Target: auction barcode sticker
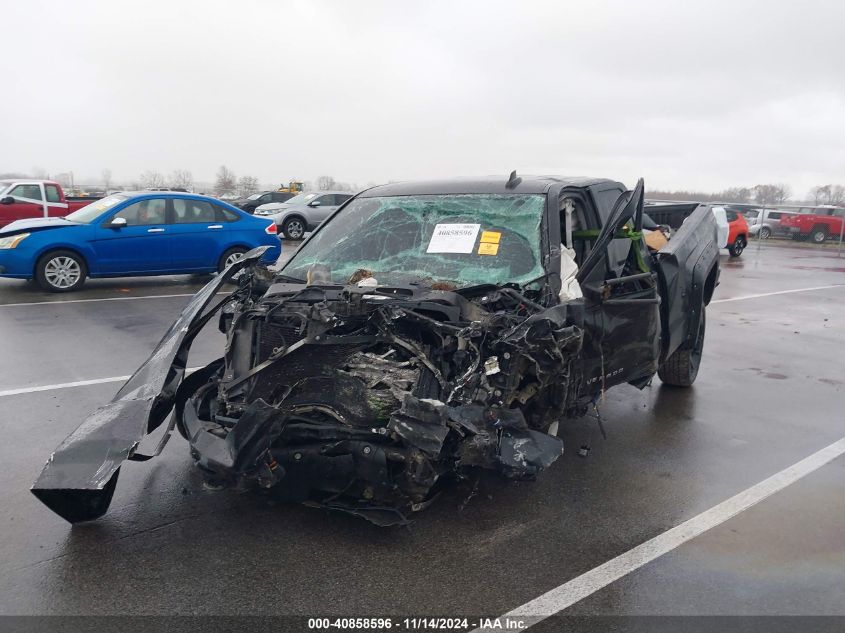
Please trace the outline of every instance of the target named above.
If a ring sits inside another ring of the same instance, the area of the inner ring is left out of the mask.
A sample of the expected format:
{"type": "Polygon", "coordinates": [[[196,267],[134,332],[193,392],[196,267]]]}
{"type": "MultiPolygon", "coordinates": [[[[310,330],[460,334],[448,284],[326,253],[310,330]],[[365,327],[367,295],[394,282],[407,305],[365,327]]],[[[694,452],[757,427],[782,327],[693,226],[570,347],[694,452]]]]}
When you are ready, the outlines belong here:
{"type": "Polygon", "coordinates": [[[434,229],[432,236],[427,249],[427,253],[472,253],[480,228],[480,224],[437,224],[434,229]]]}

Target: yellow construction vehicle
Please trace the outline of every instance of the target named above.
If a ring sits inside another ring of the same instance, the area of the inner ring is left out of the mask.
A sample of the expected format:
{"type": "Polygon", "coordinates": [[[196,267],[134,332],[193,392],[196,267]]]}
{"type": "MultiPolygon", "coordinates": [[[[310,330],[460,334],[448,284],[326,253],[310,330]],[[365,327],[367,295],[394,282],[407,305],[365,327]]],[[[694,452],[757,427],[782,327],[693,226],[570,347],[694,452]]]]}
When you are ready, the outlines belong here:
{"type": "Polygon", "coordinates": [[[278,190],[280,192],[290,193],[297,194],[302,192],[303,188],[303,181],[298,181],[292,180],[286,185],[282,184],[278,190]]]}

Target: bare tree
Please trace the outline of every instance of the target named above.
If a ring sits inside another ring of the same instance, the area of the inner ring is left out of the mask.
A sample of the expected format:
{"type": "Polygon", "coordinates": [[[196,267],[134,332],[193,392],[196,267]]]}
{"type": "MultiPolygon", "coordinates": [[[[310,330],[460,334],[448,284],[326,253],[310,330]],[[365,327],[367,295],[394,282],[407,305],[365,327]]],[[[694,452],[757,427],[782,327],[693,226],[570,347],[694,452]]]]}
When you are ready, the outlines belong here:
{"type": "Polygon", "coordinates": [[[693,201],[704,202],[722,200],[722,194],[707,193],[703,192],[687,191],[649,190],[646,195],[647,198],[659,200],[686,201],[693,201]]]}
{"type": "Polygon", "coordinates": [[[189,191],[193,189],[193,179],[191,171],[178,169],[172,172],[168,178],[171,187],[185,189],[189,191]]]}
{"type": "Polygon", "coordinates": [[[828,184],[826,185],[821,185],[811,188],[810,195],[816,205],[824,204],[835,205],[839,205],[845,202],[845,187],[838,185],[828,184]]]}
{"type": "Polygon", "coordinates": [[[236,175],[223,164],[219,169],[217,173],[214,190],[215,194],[219,196],[222,195],[235,193],[237,185],[236,175]]]}
{"type": "Polygon", "coordinates": [[[723,201],[727,202],[746,203],[750,201],[751,197],[751,189],[744,187],[734,187],[728,189],[721,193],[719,197],[723,201]]]}
{"type": "Polygon", "coordinates": [[[103,169],[101,173],[101,181],[107,193],[111,188],[112,182],[112,173],[110,169],[103,169]]]}
{"type": "Polygon", "coordinates": [[[775,203],[782,197],[781,186],[770,184],[757,184],[753,188],[755,202],[763,206],[775,203]]]}
{"type": "Polygon", "coordinates": [[[338,184],[332,176],[319,176],[317,179],[316,186],[318,190],[331,190],[336,188],[338,184]]]}
{"type": "Polygon", "coordinates": [[[790,186],[782,183],[774,186],[773,195],[775,204],[782,204],[786,202],[790,197],[792,192],[790,186]]]}
{"type": "Polygon", "coordinates": [[[40,167],[33,167],[31,171],[32,171],[32,177],[36,179],[48,179],[49,175],[47,171],[40,167]]]}
{"type": "Polygon", "coordinates": [[[248,197],[259,190],[259,184],[257,178],[250,176],[242,176],[237,183],[238,195],[241,197],[248,197]]]}
{"type": "Polygon", "coordinates": [[[822,186],[816,186],[811,189],[810,195],[813,199],[815,205],[823,204],[830,194],[831,185],[826,185],[822,186]]]}
{"type": "Polygon", "coordinates": [[[147,170],[140,175],[140,184],[142,188],[147,189],[162,187],[164,187],[166,183],[164,176],[160,173],[154,170],[147,170]]]}

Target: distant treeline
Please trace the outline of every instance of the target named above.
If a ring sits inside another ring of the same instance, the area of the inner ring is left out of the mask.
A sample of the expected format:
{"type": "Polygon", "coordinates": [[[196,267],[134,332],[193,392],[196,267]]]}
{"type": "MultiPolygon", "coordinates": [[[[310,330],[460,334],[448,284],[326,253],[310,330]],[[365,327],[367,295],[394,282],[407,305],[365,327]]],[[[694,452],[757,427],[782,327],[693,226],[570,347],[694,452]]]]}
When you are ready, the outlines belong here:
{"type": "MultiPolygon", "coordinates": [[[[720,192],[706,192],[681,190],[677,191],[652,190],[647,192],[646,196],[651,199],[708,202],[754,203],[762,205],[788,203],[792,191],[788,185],[780,184],[763,184],[752,187],[733,187],[720,192]]],[[[794,202],[807,202],[816,205],[845,205],[845,186],[833,184],[814,186],[808,194],[808,200],[794,202]]]]}
{"type": "Polygon", "coordinates": [[[652,199],[696,201],[703,202],[726,202],[745,203],[754,202],[762,205],[769,204],[783,204],[788,200],[791,194],[790,186],[783,184],[762,184],[751,187],[733,187],[720,192],[678,191],[671,191],[653,190],[646,193],[647,197],[652,199]]]}

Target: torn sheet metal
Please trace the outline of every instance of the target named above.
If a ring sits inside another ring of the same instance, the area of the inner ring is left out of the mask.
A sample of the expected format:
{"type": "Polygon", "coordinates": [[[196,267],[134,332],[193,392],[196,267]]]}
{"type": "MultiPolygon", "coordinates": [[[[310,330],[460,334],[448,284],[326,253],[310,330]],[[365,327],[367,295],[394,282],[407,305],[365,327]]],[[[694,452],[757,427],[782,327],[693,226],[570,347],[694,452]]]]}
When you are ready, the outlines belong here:
{"type": "Polygon", "coordinates": [[[267,247],[261,247],[252,250],[199,291],[170,328],[148,359],[121,388],[111,402],[93,413],[54,451],[32,488],[33,494],[52,510],[70,522],[95,519],[105,513],[110,503],[122,463],[132,457],[142,439],[161,425],[171,411],[177,389],[184,376],[189,348],[202,320],[202,312],[211,302],[220,288],[240,270],[259,261],[267,247]]]}
{"type": "Polygon", "coordinates": [[[533,478],[563,454],[562,441],[544,431],[555,421],[548,411],[566,410],[576,390],[578,356],[582,333],[565,306],[544,309],[511,288],[463,293],[410,286],[397,293],[357,287],[364,275],[356,273],[348,286],[320,286],[274,283],[265,294],[228,306],[222,320],[228,323],[227,357],[182,387],[187,396],[176,404],[177,423],[190,442],[197,466],[213,484],[240,489],[259,486],[278,498],[347,511],[382,525],[406,522],[409,514],[426,506],[445,482],[463,478],[472,467],[495,470],[510,478],[533,478]],[[246,425],[245,440],[231,440],[246,425]]]}
{"type": "Polygon", "coordinates": [[[346,511],[382,525],[406,523],[410,513],[426,507],[445,483],[463,478],[473,467],[495,470],[510,478],[532,478],[555,461],[563,451],[562,441],[544,431],[553,420],[547,412],[565,407],[574,387],[581,330],[570,322],[567,307],[542,308],[512,288],[459,292],[411,287],[398,294],[350,285],[344,287],[255,282],[261,268],[253,267],[241,275],[239,289],[223,301],[218,321],[228,337],[224,357],[184,378],[188,349],[198,327],[212,316],[202,312],[234,269],[205,287],[183,312],[151,357],[110,403],[95,413],[56,450],[32,490],[52,510],[72,522],[94,519],[106,512],[122,462],[135,456],[138,444],[174,410],[174,423],[190,444],[194,462],[211,485],[236,489],[261,488],[277,498],[346,511]]]}

